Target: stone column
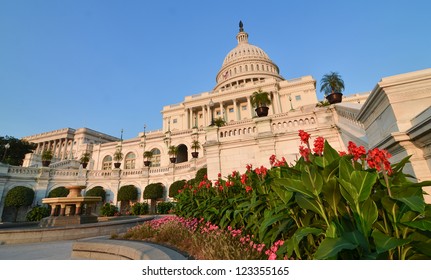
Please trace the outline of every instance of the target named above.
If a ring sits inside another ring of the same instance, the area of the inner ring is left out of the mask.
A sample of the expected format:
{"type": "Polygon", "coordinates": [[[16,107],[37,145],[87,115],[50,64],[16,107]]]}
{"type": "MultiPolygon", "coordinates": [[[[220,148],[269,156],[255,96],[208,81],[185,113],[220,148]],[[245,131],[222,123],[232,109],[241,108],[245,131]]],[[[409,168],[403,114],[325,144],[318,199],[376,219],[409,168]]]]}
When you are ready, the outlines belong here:
{"type": "Polygon", "coordinates": [[[60,205],[61,209],[60,207],[60,212],[59,216],[65,216],[65,212],[66,206],[65,204],[62,204],[60,205]]]}
{"type": "Polygon", "coordinates": [[[249,107],[250,114],[250,118],[253,118],[254,116],[254,111],[252,107],[251,101],[249,95],[247,98],[247,103],[249,107]]]}
{"type": "Polygon", "coordinates": [[[63,155],[61,159],[64,160],[66,158],[67,152],[68,140],[66,137],[64,143],[65,143],[63,155]]]}
{"type": "Polygon", "coordinates": [[[237,100],[235,99],[233,99],[234,111],[235,116],[235,120],[238,121],[240,120],[240,110],[238,108],[237,100]]]}
{"type": "Polygon", "coordinates": [[[202,126],[206,126],[207,124],[207,115],[205,113],[205,106],[202,105],[201,107],[202,109],[202,115],[203,117],[202,126]]]}
{"type": "Polygon", "coordinates": [[[219,105],[220,109],[220,118],[221,116],[224,120],[223,106],[223,102],[221,101],[220,101],[220,107],[219,105]]]}

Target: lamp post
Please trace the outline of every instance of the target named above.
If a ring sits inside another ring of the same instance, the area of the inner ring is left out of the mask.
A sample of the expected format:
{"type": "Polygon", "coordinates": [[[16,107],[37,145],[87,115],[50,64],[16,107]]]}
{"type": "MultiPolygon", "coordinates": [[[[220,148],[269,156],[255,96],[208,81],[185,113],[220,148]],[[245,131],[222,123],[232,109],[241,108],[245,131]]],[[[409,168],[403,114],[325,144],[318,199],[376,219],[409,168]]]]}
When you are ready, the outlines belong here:
{"type": "Polygon", "coordinates": [[[5,151],[2,159],[2,162],[5,162],[6,155],[9,148],[10,148],[10,144],[8,142],[6,145],[5,143],[4,149],[5,147],[5,151]]]}
{"type": "Polygon", "coordinates": [[[292,104],[292,100],[291,95],[289,95],[289,99],[291,108],[291,111],[294,111],[292,104]]]}
{"type": "Polygon", "coordinates": [[[213,110],[214,102],[213,103],[212,99],[210,99],[209,104],[210,109],[211,113],[211,122],[210,126],[214,126],[213,110]]]}

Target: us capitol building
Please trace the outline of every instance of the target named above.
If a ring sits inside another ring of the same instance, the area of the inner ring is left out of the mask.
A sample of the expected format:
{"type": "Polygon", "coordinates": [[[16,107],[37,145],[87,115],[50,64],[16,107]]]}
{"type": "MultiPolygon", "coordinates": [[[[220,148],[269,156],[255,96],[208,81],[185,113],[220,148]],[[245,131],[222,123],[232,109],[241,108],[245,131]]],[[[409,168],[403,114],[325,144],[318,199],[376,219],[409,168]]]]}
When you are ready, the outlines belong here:
{"type": "Polygon", "coordinates": [[[118,205],[117,192],[124,185],[134,185],[138,190],[138,201],[142,202],[144,189],[149,184],[159,182],[165,186],[166,200],[169,187],[174,181],[194,178],[197,170],[207,167],[209,179],[216,179],[218,172],[225,176],[236,170],[244,173],[247,163],[257,167],[263,165],[269,167],[269,157],[274,154],[278,158],[285,157],[288,162],[292,162],[298,158],[300,141],[297,130],[304,130],[311,134],[312,142],[316,136],[323,136],[338,151],[346,151],[349,140],[368,149],[376,147],[387,150],[394,156],[390,159],[395,162],[408,155],[412,156],[404,171],[411,174],[420,181],[431,179],[431,68],[389,77],[382,78],[370,92],[343,96],[343,102],[326,106],[317,106],[316,81],[311,75],[288,80],[282,77],[278,67],[261,48],[249,43],[248,36],[240,22],[240,30],[236,37],[238,44],[226,56],[216,77],[216,85],[212,90],[198,94],[186,96],[181,103],[164,106],[162,110],[163,127],[156,131],[144,131],[131,139],[118,138],[87,128],[65,128],[22,138],[38,145],[33,153],[26,155],[23,166],[11,166],[0,163],[0,217],[3,212],[5,198],[8,191],[17,186],[25,186],[34,190],[36,195],[33,205],[39,204],[54,188],[75,184],[87,185],[85,191],[100,185],[106,192],[106,200],[118,205]],[[270,94],[271,101],[268,117],[257,117],[250,99],[252,93],[260,89],[270,94]],[[55,154],[48,168],[41,165],[41,153],[48,148],[55,154]],[[91,153],[91,159],[86,169],[81,166],[79,159],[86,152],[91,153]],[[124,156],[118,169],[114,167],[114,153],[120,149],[124,156]],[[176,161],[172,163],[167,151],[170,146],[176,146],[178,150],[176,161]],[[151,166],[144,166],[144,151],[153,151],[151,166]],[[200,144],[199,154],[197,158],[192,157],[192,143],[197,140],[200,144]],[[220,127],[211,125],[218,118],[225,120],[225,125],[220,127]]]}

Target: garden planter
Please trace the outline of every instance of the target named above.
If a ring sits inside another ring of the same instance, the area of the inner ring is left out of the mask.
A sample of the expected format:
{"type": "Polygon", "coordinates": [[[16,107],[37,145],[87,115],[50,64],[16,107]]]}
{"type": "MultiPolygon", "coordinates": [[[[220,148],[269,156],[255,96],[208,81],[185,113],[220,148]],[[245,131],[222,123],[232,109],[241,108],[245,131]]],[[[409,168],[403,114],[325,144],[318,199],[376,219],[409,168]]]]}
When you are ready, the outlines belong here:
{"type": "Polygon", "coordinates": [[[148,166],[146,167],[150,166],[151,162],[152,161],[144,161],[144,166],[148,166]]]}
{"type": "Polygon", "coordinates": [[[51,161],[42,161],[42,166],[44,167],[48,167],[49,166],[51,161]]]}
{"type": "Polygon", "coordinates": [[[83,168],[85,169],[87,167],[88,163],[81,163],[83,168]]]}
{"type": "Polygon", "coordinates": [[[172,158],[170,158],[170,162],[173,163],[177,162],[176,161],[176,157],[172,158]]]}
{"type": "Polygon", "coordinates": [[[193,152],[191,153],[193,158],[198,158],[199,152],[193,152]]]}
{"type": "Polygon", "coordinates": [[[119,162],[115,162],[114,165],[114,167],[118,169],[119,167],[120,169],[121,163],[119,162]]]}
{"type": "Polygon", "coordinates": [[[326,98],[330,104],[334,104],[343,102],[342,101],[342,98],[343,94],[341,93],[334,93],[327,95],[326,98]]]}
{"type": "Polygon", "coordinates": [[[269,107],[257,107],[255,110],[256,113],[258,117],[263,117],[267,116],[269,111],[269,107]]]}

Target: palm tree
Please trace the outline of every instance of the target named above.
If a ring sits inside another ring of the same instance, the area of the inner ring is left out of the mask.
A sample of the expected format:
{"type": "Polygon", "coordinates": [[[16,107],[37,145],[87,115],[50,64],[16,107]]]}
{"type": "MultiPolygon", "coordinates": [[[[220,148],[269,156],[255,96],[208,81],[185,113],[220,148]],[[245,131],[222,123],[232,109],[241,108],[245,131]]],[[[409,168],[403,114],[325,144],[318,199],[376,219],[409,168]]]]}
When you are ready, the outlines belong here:
{"type": "Polygon", "coordinates": [[[330,72],[329,74],[325,74],[322,78],[320,82],[321,87],[320,91],[325,93],[325,95],[328,95],[334,93],[341,93],[344,89],[344,82],[341,77],[337,72],[330,72]]]}
{"type": "Polygon", "coordinates": [[[169,156],[170,154],[170,159],[171,163],[175,163],[177,154],[178,152],[178,148],[176,146],[172,145],[170,147],[169,145],[168,152],[169,156]]]}
{"type": "Polygon", "coordinates": [[[259,90],[254,92],[251,96],[250,101],[252,106],[256,107],[255,111],[259,117],[267,116],[269,108],[267,106],[271,104],[271,100],[268,92],[265,92],[260,89],[259,90]]]}
{"type": "Polygon", "coordinates": [[[191,148],[194,149],[194,152],[192,152],[192,156],[193,158],[197,158],[199,153],[198,154],[197,150],[200,149],[200,144],[198,140],[194,140],[192,143],[191,148]]]}
{"type": "Polygon", "coordinates": [[[341,77],[337,72],[330,72],[329,74],[325,74],[322,78],[320,82],[321,87],[319,91],[324,92],[326,98],[329,102],[331,104],[337,103],[341,102],[342,98],[342,93],[341,93],[344,89],[344,82],[341,77]]]}

